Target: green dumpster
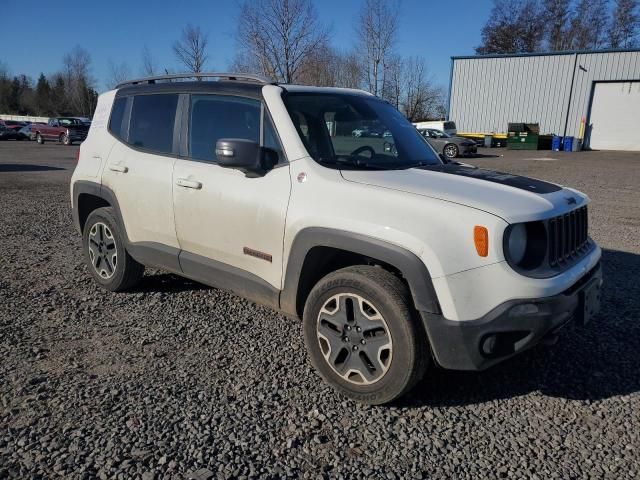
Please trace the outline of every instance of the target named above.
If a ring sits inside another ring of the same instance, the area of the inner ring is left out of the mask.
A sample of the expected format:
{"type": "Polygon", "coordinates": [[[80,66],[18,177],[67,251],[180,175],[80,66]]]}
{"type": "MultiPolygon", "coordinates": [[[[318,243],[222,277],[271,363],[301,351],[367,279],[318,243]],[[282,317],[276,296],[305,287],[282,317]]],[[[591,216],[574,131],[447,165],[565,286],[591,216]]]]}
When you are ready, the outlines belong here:
{"type": "Polygon", "coordinates": [[[507,147],[508,149],[519,150],[538,150],[540,137],[539,132],[539,124],[515,123],[508,123],[507,147]]]}

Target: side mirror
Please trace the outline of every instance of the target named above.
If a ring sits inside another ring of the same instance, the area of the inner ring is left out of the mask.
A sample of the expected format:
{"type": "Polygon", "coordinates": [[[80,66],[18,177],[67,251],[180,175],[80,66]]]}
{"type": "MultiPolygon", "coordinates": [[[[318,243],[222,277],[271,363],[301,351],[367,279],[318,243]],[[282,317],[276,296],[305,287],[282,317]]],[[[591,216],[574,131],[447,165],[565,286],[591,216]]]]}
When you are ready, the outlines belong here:
{"type": "Polygon", "coordinates": [[[263,148],[256,142],[244,139],[221,139],[216,142],[216,157],[219,165],[223,167],[238,169],[248,175],[255,176],[262,176],[276,164],[277,160],[274,161],[272,153],[269,149],[263,148]]]}

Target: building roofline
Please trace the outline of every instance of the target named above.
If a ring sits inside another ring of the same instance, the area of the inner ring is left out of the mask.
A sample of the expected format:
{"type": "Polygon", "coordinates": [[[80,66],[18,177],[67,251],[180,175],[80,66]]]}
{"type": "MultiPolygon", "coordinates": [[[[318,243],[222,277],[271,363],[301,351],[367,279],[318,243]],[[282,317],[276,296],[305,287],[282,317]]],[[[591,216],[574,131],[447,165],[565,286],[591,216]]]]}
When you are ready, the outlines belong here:
{"type": "Polygon", "coordinates": [[[640,52],[640,48],[628,48],[624,49],[613,49],[591,50],[571,50],[552,52],[513,53],[501,54],[476,55],[460,56],[452,56],[451,60],[476,59],[505,58],[518,57],[554,56],[564,55],[587,54],[618,53],[640,52]]]}

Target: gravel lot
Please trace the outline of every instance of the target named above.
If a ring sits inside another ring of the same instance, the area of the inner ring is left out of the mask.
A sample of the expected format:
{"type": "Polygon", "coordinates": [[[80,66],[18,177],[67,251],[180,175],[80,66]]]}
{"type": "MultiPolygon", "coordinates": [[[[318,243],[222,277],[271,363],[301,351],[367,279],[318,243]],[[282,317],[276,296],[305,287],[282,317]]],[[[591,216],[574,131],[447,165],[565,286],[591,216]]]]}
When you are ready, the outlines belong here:
{"type": "Polygon", "coordinates": [[[300,323],[226,293],[157,271],[148,271],[138,291],[117,295],[100,290],[91,280],[82,261],[79,238],[71,223],[68,188],[77,148],[21,142],[1,142],[0,157],[0,478],[240,478],[244,477],[477,478],[639,478],[640,467],[640,154],[482,151],[503,156],[472,159],[470,163],[530,175],[574,186],[592,196],[592,235],[604,249],[605,288],[603,312],[586,330],[568,326],[555,347],[540,347],[483,373],[433,371],[399,406],[371,408],[346,401],[323,384],[307,363],[300,323]]]}

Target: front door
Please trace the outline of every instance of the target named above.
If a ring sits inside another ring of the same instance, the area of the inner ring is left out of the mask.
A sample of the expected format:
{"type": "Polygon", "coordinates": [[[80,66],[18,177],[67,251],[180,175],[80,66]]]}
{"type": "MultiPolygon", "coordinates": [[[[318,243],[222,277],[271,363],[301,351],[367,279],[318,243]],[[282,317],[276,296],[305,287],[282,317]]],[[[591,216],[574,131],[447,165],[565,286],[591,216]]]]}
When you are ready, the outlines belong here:
{"type": "Polygon", "coordinates": [[[218,284],[225,278],[241,277],[267,284],[275,290],[281,290],[283,241],[286,214],[291,187],[288,164],[286,164],[270,120],[260,101],[243,97],[203,94],[191,95],[187,134],[188,158],[177,160],[174,168],[173,183],[176,232],[181,249],[180,263],[185,274],[202,279],[207,272],[218,279],[210,283],[218,284]],[[217,140],[222,138],[251,140],[278,151],[281,163],[262,177],[250,178],[238,170],[220,167],[216,162],[215,147],[217,140]]]}

